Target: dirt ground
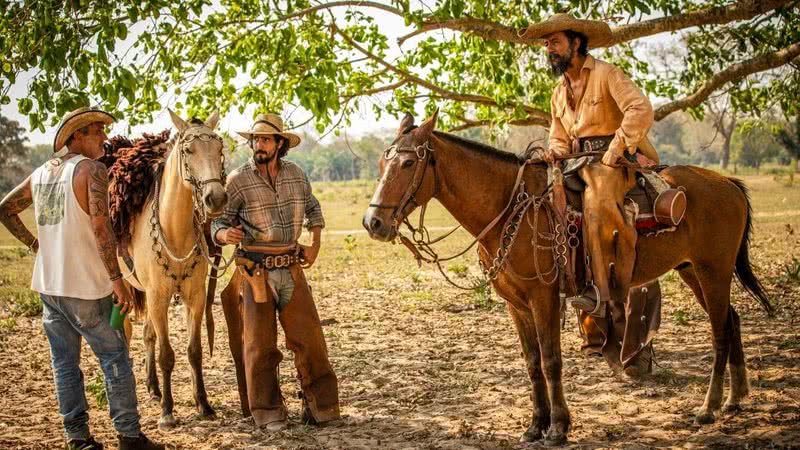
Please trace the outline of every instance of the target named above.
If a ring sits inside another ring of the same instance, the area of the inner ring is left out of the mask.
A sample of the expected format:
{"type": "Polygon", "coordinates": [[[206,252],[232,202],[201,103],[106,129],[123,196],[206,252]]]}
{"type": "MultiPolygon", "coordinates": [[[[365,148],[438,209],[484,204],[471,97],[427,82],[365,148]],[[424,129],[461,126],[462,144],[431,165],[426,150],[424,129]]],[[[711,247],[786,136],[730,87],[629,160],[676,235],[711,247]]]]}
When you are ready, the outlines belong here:
{"type": "MultiPolygon", "coordinates": [[[[513,325],[501,300],[466,294],[451,288],[428,266],[418,270],[404,248],[373,242],[362,234],[345,237],[332,232],[324,234],[324,251],[317,266],[309,272],[334,367],[339,377],[343,420],[335,426],[320,428],[299,425],[300,404],[291,353],[284,349],[281,382],[290,412],[290,428],[272,435],[254,430],[250,420],[242,418],[221,306],[215,303],[216,347],[212,358],[205,348],[205,377],[210,399],[218,414],[214,420],[198,419],[193,404],[182,305],[172,307],[171,335],[177,361],[174,376],[176,429],[166,432],[157,429],[160,408],[146,393],[141,322],[136,323],[132,348],[143,427],[148,435],[175,448],[192,449],[398,449],[405,448],[460,449],[538,448],[542,445],[517,443],[530,421],[530,386],[513,325]]],[[[758,221],[752,252],[754,264],[780,312],[771,319],[735,285],[733,302],[740,314],[751,392],[738,415],[722,416],[713,425],[695,426],[693,416],[704,400],[712,358],[710,328],[704,314],[673,272],[661,278],[665,296],[661,330],[655,342],[657,364],[651,378],[640,383],[613,376],[603,360],[582,356],[572,312],[562,335],[564,384],[573,424],[566,448],[800,448],[800,322],[795,313],[800,305],[800,282],[790,279],[786,265],[800,248],[800,214],[777,214],[758,221]]],[[[0,334],[0,448],[56,449],[63,444],[49,361],[49,350],[39,317],[17,317],[14,329],[0,334]]],[[[106,410],[99,407],[90,388],[91,428],[99,439],[115,449],[115,434],[106,410]]],[[[99,368],[90,349],[84,348],[82,365],[87,385],[99,385],[99,368]]],[[[464,263],[474,273],[475,256],[471,253],[464,263]]],[[[19,256],[19,264],[30,264],[30,256],[19,256]]]]}

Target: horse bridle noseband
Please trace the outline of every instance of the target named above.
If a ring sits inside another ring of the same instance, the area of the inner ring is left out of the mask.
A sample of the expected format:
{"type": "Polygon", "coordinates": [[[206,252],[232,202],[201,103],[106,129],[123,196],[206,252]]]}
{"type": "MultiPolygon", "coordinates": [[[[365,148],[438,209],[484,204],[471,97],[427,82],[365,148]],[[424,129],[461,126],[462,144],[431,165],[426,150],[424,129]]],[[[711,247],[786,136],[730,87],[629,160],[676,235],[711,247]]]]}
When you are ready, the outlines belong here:
{"type": "Polygon", "coordinates": [[[199,128],[202,126],[197,126],[185,130],[178,135],[178,139],[180,143],[180,154],[181,160],[182,178],[195,188],[202,188],[208,184],[214,183],[225,184],[226,175],[224,165],[224,152],[221,151],[222,163],[222,168],[220,178],[212,178],[204,180],[198,180],[191,172],[188,166],[187,157],[188,149],[194,140],[199,140],[202,142],[208,142],[212,140],[216,140],[222,145],[224,140],[215,133],[187,133],[194,128],[199,128]]]}
{"type": "MultiPolygon", "coordinates": [[[[392,226],[395,231],[406,217],[405,211],[409,205],[413,205],[413,209],[422,205],[416,200],[416,196],[421,186],[427,169],[429,165],[433,165],[434,176],[436,179],[435,161],[433,157],[434,153],[429,140],[413,147],[409,146],[404,147],[394,144],[390,146],[384,151],[383,158],[388,161],[393,160],[399,153],[413,153],[416,157],[413,177],[411,182],[400,201],[397,205],[389,205],[370,203],[369,206],[380,209],[392,209],[392,226]]],[[[438,184],[435,179],[434,184],[438,184]]]]}

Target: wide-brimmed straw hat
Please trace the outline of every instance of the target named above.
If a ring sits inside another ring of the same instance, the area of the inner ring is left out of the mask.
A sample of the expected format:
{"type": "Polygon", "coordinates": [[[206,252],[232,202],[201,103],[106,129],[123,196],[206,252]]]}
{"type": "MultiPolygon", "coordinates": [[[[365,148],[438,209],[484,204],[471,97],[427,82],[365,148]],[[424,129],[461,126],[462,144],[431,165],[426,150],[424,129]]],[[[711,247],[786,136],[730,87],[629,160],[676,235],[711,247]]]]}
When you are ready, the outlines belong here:
{"type": "Polygon", "coordinates": [[[610,27],[606,22],[595,20],[591,20],[577,19],[569,14],[562,13],[554,15],[542,22],[535,23],[529,26],[522,35],[524,38],[540,39],[545,36],[556,32],[570,30],[584,34],[588,39],[588,48],[608,47],[613,41],[613,35],[610,27]]]}
{"type": "Polygon", "coordinates": [[[102,123],[107,126],[116,120],[111,114],[96,108],[86,107],[82,107],[66,114],[63,118],[56,133],[53,146],[53,151],[57,152],[61,150],[67,141],[76,131],[93,123],[102,123]]]}
{"type": "Polygon", "coordinates": [[[263,114],[257,116],[255,121],[250,129],[246,131],[237,131],[238,134],[249,140],[255,136],[274,135],[280,135],[288,140],[290,148],[297,146],[301,142],[301,138],[296,134],[290,132],[284,131],[284,126],[282,118],[276,114],[269,113],[263,114]]]}

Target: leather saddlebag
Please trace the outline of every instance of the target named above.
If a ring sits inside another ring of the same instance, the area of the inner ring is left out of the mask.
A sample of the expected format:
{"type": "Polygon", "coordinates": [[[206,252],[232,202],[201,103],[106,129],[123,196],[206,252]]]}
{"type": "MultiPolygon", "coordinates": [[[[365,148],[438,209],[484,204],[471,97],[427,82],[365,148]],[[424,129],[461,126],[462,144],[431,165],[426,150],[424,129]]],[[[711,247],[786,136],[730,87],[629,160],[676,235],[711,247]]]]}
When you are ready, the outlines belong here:
{"type": "Polygon", "coordinates": [[[660,193],[657,197],[654,203],[654,214],[657,221],[662,224],[670,226],[677,226],[683,219],[686,211],[687,203],[687,199],[683,188],[671,188],[660,193]]]}

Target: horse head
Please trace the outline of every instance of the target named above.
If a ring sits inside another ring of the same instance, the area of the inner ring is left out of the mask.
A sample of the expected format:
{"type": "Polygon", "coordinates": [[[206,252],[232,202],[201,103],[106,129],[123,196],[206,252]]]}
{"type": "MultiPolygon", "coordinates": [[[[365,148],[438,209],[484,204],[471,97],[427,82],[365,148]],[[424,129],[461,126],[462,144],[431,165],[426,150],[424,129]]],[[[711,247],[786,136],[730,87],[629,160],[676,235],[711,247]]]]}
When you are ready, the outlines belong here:
{"type": "Polygon", "coordinates": [[[434,196],[436,188],[434,151],[431,145],[431,137],[437,121],[438,111],[418,127],[414,125],[412,116],[407,113],[402,120],[395,139],[385,151],[379,163],[380,173],[380,180],[362,222],[371,238],[382,241],[392,241],[396,236],[399,225],[418,207],[425,205],[434,196]]]}
{"type": "Polygon", "coordinates": [[[179,152],[180,173],[186,186],[192,190],[195,200],[195,212],[199,213],[198,209],[202,208],[204,215],[218,215],[226,204],[227,196],[224,185],[225,179],[223,144],[222,138],[213,131],[219,120],[219,112],[214,112],[206,121],[194,120],[187,122],[170,110],[170,116],[178,132],[176,148],[179,152]]]}

